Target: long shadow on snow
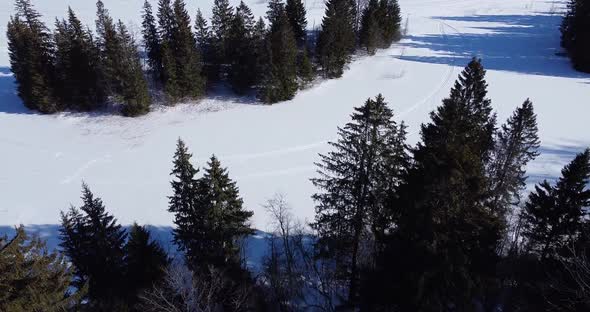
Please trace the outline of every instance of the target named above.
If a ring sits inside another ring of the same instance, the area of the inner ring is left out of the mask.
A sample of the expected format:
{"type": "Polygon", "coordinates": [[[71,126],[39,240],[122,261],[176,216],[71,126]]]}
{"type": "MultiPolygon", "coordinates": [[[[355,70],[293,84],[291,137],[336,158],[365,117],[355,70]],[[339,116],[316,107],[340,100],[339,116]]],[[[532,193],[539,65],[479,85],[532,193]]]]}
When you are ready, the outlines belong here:
{"type": "Polygon", "coordinates": [[[568,58],[561,55],[559,26],[561,22],[561,15],[540,14],[536,15],[478,15],[472,16],[432,17],[441,22],[444,29],[443,33],[405,37],[411,41],[401,44],[409,47],[428,49],[437,52],[438,56],[419,56],[411,55],[399,56],[400,59],[419,62],[465,66],[473,56],[481,57],[487,69],[515,72],[527,74],[562,77],[581,78],[590,78],[590,75],[578,72],[573,69],[568,58]],[[471,22],[471,28],[486,32],[477,34],[467,33],[457,33],[447,22],[471,22]],[[501,24],[491,26],[491,22],[501,24]]]}
{"type": "MultiPolygon", "coordinates": [[[[261,231],[257,231],[245,240],[245,258],[249,269],[255,274],[261,273],[262,268],[263,258],[267,252],[267,238],[269,234],[261,231]]],[[[48,250],[52,250],[59,249],[60,239],[60,234],[59,230],[61,226],[54,224],[48,224],[36,225],[26,225],[25,227],[27,234],[37,236],[45,240],[48,250]]],[[[154,240],[158,241],[171,257],[177,259],[182,258],[176,246],[173,242],[172,227],[168,226],[157,226],[147,225],[154,240]]],[[[0,237],[6,236],[11,237],[15,234],[15,226],[0,225],[0,237]]],[[[130,226],[124,226],[125,230],[128,232],[130,226]]]]}

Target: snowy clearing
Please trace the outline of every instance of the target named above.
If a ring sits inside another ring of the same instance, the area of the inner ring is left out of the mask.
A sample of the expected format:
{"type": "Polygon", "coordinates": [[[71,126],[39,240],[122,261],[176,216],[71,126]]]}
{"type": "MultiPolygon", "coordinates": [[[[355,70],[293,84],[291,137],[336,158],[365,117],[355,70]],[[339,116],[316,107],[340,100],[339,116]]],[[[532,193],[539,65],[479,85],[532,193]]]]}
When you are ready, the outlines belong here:
{"type": "MultiPolygon", "coordinates": [[[[353,107],[361,105],[367,98],[382,93],[396,114],[409,125],[409,140],[413,145],[418,139],[419,124],[428,120],[429,114],[448,93],[459,72],[472,56],[481,57],[488,72],[489,94],[501,122],[528,97],[533,101],[537,113],[542,146],[541,155],[529,168],[530,183],[556,176],[563,165],[590,143],[589,105],[590,75],[574,72],[567,58],[559,56],[559,29],[564,1],[498,0],[401,0],[402,15],[409,20],[408,36],[400,42],[372,57],[357,57],[341,79],[324,81],[300,93],[291,101],[268,106],[221,91],[199,102],[157,109],[146,116],[133,119],[101,114],[63,114],[44,116],[26,110],[16,95],[6,50],[6,25],[12,12],[12,1],[0,2],[0,233],[19,223],[54,234],[60,211],[78,204],[82,180],[87,182],[95,194],[103,199],[108,209],[124,224],[138,223],[165,226],[172,225],[172,214],[167,212],[171,163],[177,137],[184,139],[194,156],[195,165],[202,166],[211,154],[216,154],[238,184],[247,208],[254,211],[253,224],[263,231],[268,223],[262,204],[276,192],[284,193],[298,217],[309,220],[313,219],[314,209],[310,196],[315,190],[309,179],[315,172],[314,161],[318,160],[317,154],[328,151],[327,142],[336,138],[336,127],[347,122],[353,107]]],[[[34,0],[35,4],[50,25],[57,15],[63,17],[69,4],[84,22],[93,25],[95,10],[93,0],[64,1],[34,0]]],[[[133,24],[137,32],[140,22],[141,0],[104,0],[105,4],[113,16],[133,24]]],[[[311,0],[306,3],[310,28],[320,23],[324,8],[321,0],[311,0]]],[[[212,0],[186,1],[193,17],[197,7],[210,15],[212,0]]],[[[250,0],[248,4],[258,17],[266,12],[266,1],[250,0]]]]}

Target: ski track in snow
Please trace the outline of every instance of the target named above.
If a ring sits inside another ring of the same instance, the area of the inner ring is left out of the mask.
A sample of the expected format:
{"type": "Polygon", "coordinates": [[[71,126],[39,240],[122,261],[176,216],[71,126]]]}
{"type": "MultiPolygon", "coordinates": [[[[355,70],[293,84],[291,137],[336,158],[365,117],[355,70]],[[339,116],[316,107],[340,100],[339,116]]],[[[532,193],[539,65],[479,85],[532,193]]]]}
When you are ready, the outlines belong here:
{"type": "MultiPolygon", "coordinates": [[[[171,164],[175,141],[180,136],[192,151],[195,166],[202,167],[210,154],[216,154],[238,184],[246,207],[255,212],[252,223],[262,230],[269,222],[261,205],[276,192],[284,192],[299,219],[312,219],[314,211],[311,196],[316,190],[308,180],[314,176],[318,154],[330,151],[328,142],[337,140],[337,127],[347,123],[354,107],[361,105],[368,98],[381,92],[394,110],[397,121],[405,120],[409,127],[409,143],[414,144],[419,138],[419,124],[428,121],[428,113],[438,106],[470,56],[481,57],[488,72],[489,94],[501,124],[527,96],[535,103],[543,146],[540,157],[529,166],[529,181],[533,183],[545,178],[554,178],[575,153],[590,144],[587,103],[583,103],[590,91],[590,76],[574,72],[566,59],[554,56],[559,47],[558,14],[566,1],[543,2],[536,0],[400,0],[402,15],[409,19],[409,32],[406,38],[371,57],[357,55],[341,79],[319,80],[310,88],[299,92],[293,100],[271,106],[261,105],[249,97],[238,97],[222,88],[197,103],[185,103],[170,107],[158,106],[147,116],[129,119],[106,112],[92,113],[66,113],[49,116],[34,114],[24,109],[16,97],[12,75],[7,67],[5,26],[12,11],[11,0],[0,2],[0,225],[29,224],[58,224],[60,211],[71,202],[77,205],[81,180],[86,180],[97,196],[102,198],[110,211],[125,225],[134,222],[170,226],[173,217],[166,211],[171,164]]],[[[138,24],[141,2],[104,0],[113,17],[138,24]]],[[[68,2],[57,9],[54,1],[33,0],[50,26],[56,14],[64,15],[68,2]]],[[[323,15],[323,1],[307,1],[309,29],[317,29],[323,15]]],[[[95,9],[92,1],[70,3],[85,23],[93,24],[95,9]]],[[[246,1],[258,17],[266,12],[266,1],[246,1]]],[[[211,1],[186,2],[191,13],[200,5],[204,13],[210,12],[211,1]]]]}

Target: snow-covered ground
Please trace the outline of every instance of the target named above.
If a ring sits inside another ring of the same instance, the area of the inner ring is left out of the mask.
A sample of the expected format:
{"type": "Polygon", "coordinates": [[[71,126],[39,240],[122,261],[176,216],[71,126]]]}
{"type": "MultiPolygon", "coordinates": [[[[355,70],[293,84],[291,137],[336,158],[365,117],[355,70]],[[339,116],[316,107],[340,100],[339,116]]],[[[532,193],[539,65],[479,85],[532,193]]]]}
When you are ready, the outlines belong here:
{"type": "MultiPolygon", "coordinates": [[[[518,0],[400,0],[404,18],[408,20],[408,34],[402,41],[372,57],[357,57],[341,79],[324,81],[298,94],[294,100],[271,106],[261,105],[249,98],[238,98],[222,90],[199,102],[158,109],[143,117],[131,119],[103,114],[61,114],[49,116],[39,115],[25,110],[16,95],[8,64],[5,28],[13,9],[11,0],[1,0],[0,5],[0,232],[20,222],[51,234],[59,222],[59,211],[78,204],[82,180],[86,181],[97,196],[102,197],[108,209],[125,225],[134,222],[164,226],[172,225],[172,216],[167,210],[171,164],[177,138],[185,140],[193,153],[195,165],[202,166],[211,154],[216,154],[238,184],[247,208],[255,211],[253,223],[259,229],[266,229],[268,221],[261,203],[278,192],[285,194],[298,218],[311,220],[315,211],[310,196],[315,190],[309,180],[315,173],[314,161],[318,160],[317,154],[328,151],[327,141],[336,139],[336,128],[349,120],[349,114],[367,98],[382,92],[399,119],[405,120],[409,126],[411,144],[417,142],[420,123],[428,121],[428,115],[448,93],[459,72],[472,56],[481,57],[488,72],[489,94],[501,122],[528,97],[535,103],[542,142],[542,155],[530,167],[531,182],[557,176],[561,167],[577,152],[590,145],[590,76],[573,71],[567,59],[556,55],[559,51],[559,27],[564,1],[518,0]]],[[[95,0],[32,0],[48,23],[65,14],[69,4],[85,22],[93,26],[95,0]]],[[[112,15],[139,27],[142,0],[104,0],[112,15]]],[[[322,0],[307,0],[310,29],[320,24],[324,9],[322,0]]],[[[194,17],[197,6],[209,15],[213,0],[188,0],[187,5],[194,17]]],[[[249,4],[258,17],[266,11],[266,0],[249,0],[249,4]]]]}

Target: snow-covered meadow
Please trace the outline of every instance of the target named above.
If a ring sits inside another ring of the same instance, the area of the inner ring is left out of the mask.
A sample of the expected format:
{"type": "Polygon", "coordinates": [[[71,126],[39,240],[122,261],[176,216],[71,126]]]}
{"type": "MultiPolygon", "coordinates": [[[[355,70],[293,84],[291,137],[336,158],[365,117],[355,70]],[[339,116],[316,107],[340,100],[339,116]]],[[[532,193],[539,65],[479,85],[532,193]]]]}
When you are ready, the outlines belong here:
{"type": "MultiPolygon", "coordinates": [[[[315,174],[314,161],[318,161],[318,154],[328,151],[327,142],[336,138],[336,127],[347,122],[353,107],[358,106],[369,97],[382,93],[396,114],[409,125],[409,140],[413,145],[419,138],[419,125],[429,119],[428,115],[448,93],[457,75],[472,56],[481,57],[488,72],[489,94],[501,122],[528,97],[535,103],[542,143],[541,155],[529,168],[530,182],[555,177],[561,168],[577,152],[590,145],[590,75],[575,72],[565,57],[559,55],[559,23],[565,2],[534,0],[400,0],[403,16],[408,25],[407,36],[400,42],[372,57],[358,56],[341,79],[317,82],[313,87],[298,93],[293,100],[271,106],[263,105],[248,97],[240,98],[221,88],[200,102],[157,108],[146,116],[132,119],[106,114],[76,114],[40,115],[26,110],[16,95],[6,49],[6,25],[13,10],[11,0],[2,0],[0,4],[0,234],[18,223],[54,237],[60,211],[79,204],[81,181],[86,181],[96,195],[102,197],[108,209],[124,224],[136,222],[160,226],[171,226],[173,216],[167,212],[171,163],[177,138],[181,137],[193,152],[195,165],[203,166],[210,155],[215,153],[237,182],[247,208],[254,211],[253,225],[263,231],[267,228],[268,218],[261,204],[278,192],[285,195],[297,217],[303,220],[313,219],[314,207],[310,196],[315,190],[309,179],[315,174]]],[[[48,24],[52,24],[56,16],[63,17],[69,4],[84,22],[94,26],[95,0],[33,0],[48,24]]],[[[113,17],[122,19],[139,31],[142,0],[104,0],[113,17]]],[[[324,9],[322,0],[307,0],[309,29],[320,25],[324,9]]],[[[194,17],[198,6],[206,15],[210,15],[212,0],[187,0],[187,6],[194,17]]],[[[265,15],[266,0],[248,0],[248,4],[257,16],[265,15]]]]}

